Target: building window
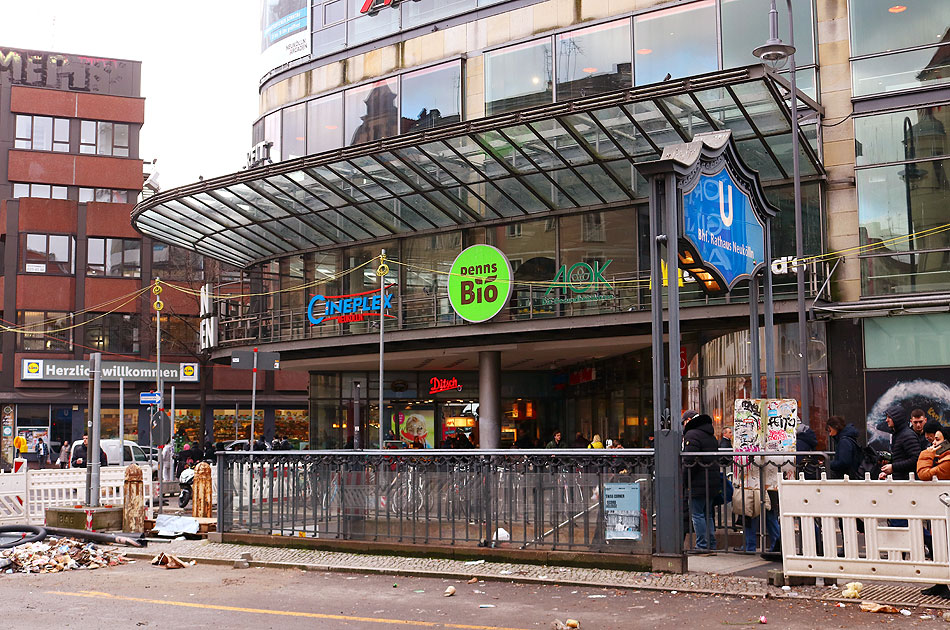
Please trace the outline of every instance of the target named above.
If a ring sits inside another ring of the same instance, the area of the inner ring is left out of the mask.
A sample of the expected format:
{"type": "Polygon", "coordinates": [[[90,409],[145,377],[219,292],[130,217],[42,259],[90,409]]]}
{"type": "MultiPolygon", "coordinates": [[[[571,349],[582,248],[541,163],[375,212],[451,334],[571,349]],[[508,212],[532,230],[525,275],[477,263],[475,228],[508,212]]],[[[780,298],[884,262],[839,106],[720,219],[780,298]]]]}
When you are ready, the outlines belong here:
{"type": "Polygon", "coordinates": [[[568,100],[630,87],[632,83],[631,58],[631,31],[629,19],[586,28],[557,36],[557,100],[568,100]]]}
{"type": "Polygon", "coordinates": [[[70,235],[26,234],[23,261],[23,271],[28,273],[71,274],[75,272],[74,260],[75,246],[75,239],[70,235]]]}
{"type": "Polygon", "coordinates": [[[343,109],[343,93],[338,93],[307,102],[307,154],[313,154],[342,147],[344,142],[343,109]]]}
{"type": "MultiPolygon", "coordinates": [[[[722,44],[723,68],[731,68],[761,63],[759,59],[752,54],[752,50],[763,43],[769,30],[769,12],[760,0],[721,0],[721,24],[722,34],[720,40],[722,44]]],[[[798,68],[813,64],[815,59],[814,50],[814,21],[812,13],[812,0],[793,0],[794,29],[796,50],[795,59],[798,68]]],[[[778,32],[781,39],[788,41],[788,11],[786,2],[776,2],[779,22],[778,32]]]]}
{"type": "Polygon", "coordinates": [[[56,186],[48,184],[37,184],[13,183],[13,196],[15,199],[23,197],[50,199],[67,199],[68,188],[64,186],[56,186]]]}
{"type": "Polygon", "coordinates": [[[950,4],[943,0],[861,0],[860,3],[850,0],[851,49],[853,57],[852,68],[853,95],[858,97],[950,83],[950,43],[946,42],[947,27],[950,22],[950,4]]]}
{"type": "Polygon", "coordinates": [[[140,277],[141,241],[134,239],[106,238],[88,238],[88,256],[86,274],[90,276],[101,276],[135,278],[140,277]]]}
{"type": "Polygon", "coordinates": [[[485,76],[486,116],[550,103],[553,98],[553,65],[551,37],[540,40],[510,47],[485,54],[485,76]]]}
{"type": "Polygon", "coordinates": [[[161,243],[153,243],[152,271],[155,276],[168,280],[190,281],[199,282],[203,279],[204,260],[201,255],[193,251],[161,243]]]}
{"type": "Polygon", "coordinates": [[[272,162],[277,162],[282,159],[281,146],[281,111],[277,111],[268,115],[264,119],[264,136],[263,141],[271,143],[269,155],[272,162]]]}
{"type": "Polygon", "coordinates": [[[80,126],[80,153],[122,157],[129,157],[129,124],[82,120],[80,126]]]}
{"type": "Polygon", "coordinates": [[[399,131],[398,94],[398,80],[394,78],[380,81],[346,91],[345,96],[345,114],[344,118],[346,131],[345,137],[350,145],[359,144],[397,135],[399,131]]]}
{"type": "Polygon", "coordinates": [[[282,147],[283,152],[282,159],[290,159],[306,155],[307,142],[306,137],[306,104],[299,104],[283,109],[282,147]]]}
{"type": "Polygon", "coordinates": [[[16,118],[16,134],[14,148],[23,149],[63,152],[69,152],[69,134],[70,120],[68,119],[18,114],[16,118]]]}
{"type": "Polygon", "coordinates": [[[17,336],[18,342],[18,349],[24,351],[46,351],[67,352],[73,350],[72,321],[72,314],[65,312],[41,311],[17,311],[17,323],[19,327],[28,331],[17,336]]]}
{"type": "Polygon", "coordinates": [[[461,62],[452,62],[402,75],[401,98],[401,133],[455,123],[461,121],[461,62]]]}
{"type": "MultiPolygon", "coordinates": [[[[200,322],[200,318],[196,316],[170,314],[161,316],[162,345],[170,354],[192,354],[196,352],[198,345],[198,338],[200,322]]],[[[154,337],[155,319],[152,315],[151,322],[154,337]]]]}
{"type": "Polygon", "coordinates": [[[718,53],[715,0],[703,0],[637,16],[634,21],[635,75],[635,85],[645,85],[663,81],[666,77],[679,78],[718,70],[718,53]]]}
{"type": "Polygon", "coordinates": [[[867,248],[861,253],[862,293],[866,295],[942,291],[950,289],[950,236],[939,228],[946,224],[946,209],[950,203],[950,147],[947,137],[950,115],[946,104],[855,118],[856,178],[860,243],[867,248]]]}
{"type": "Polygon", "coordinates": [[[103,188],[79,188],[79,203],[96,202],[111,203],[128,203],[128,191],[103,188]]]}
{"type": "Polygon", "coordinates": [[[523,232],[523,228],[521,223],[516,223],[507,225],[507,238],[517,238],[522,236],[523,232]]]}
{"type": "Polygon", "coordinates": [[[606,235],[604,221],[602,212],[589,212],[582,215],[582,242],[606,242],[606,235]]]}
{"type": "Polygon", "coordinates": [[[91,314],[84,325],[86,346],[103,352],[118,353],[139,353],[139,315],[116,313],[107,313],[105,314],[91,314]]]}

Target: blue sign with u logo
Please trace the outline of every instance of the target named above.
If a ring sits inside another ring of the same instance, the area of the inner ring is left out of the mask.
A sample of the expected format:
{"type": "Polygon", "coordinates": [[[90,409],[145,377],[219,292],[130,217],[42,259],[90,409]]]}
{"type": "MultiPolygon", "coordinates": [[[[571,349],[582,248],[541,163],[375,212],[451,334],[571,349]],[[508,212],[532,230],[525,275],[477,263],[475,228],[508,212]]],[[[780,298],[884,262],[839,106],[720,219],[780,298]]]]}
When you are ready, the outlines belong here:
{"type": "Polygon", "coordinates": [[[702,173],[692,190],[683,195],[683,236],[699,256],[704,267],[721,278],[726,289],[731,289],[739,280],[749,276],[764,262],[764,224],[755,211],[749,194],[733,178],[726,168],[713,175],[702,173]]]}

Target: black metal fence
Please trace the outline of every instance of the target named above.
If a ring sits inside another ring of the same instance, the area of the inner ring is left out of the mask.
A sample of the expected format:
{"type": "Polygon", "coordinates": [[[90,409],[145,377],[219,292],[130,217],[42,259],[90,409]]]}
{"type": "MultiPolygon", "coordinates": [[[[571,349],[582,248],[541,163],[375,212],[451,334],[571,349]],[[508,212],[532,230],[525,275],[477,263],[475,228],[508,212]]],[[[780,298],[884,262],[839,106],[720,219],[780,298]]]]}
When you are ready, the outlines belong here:
{"type": "Polygon", "coordinates": [[[681,458],[684,488],[683,495],[683,510],[686,552],[730,551],[744,553],[781,552],[778,483],[779,479],[803,476],[816,480],[825,472],[828,454],[821,452],[759,453],[721,450],[714,453],[684,453],[681,458]]]}
{"type": "MultiPolygon", "coordinates": [[[[651,554],[654,547],[654,501],[677,500],[653,495],[654,455],[652,449],[580,450],[551,450],[459,451],[455,450],[246,452],[218,453],[218,531],[225,532],[438,545],[503,546],[521,549],[651,554]]],[[[752,553],[779,549],[778,493],[774,491],[779,477],[803,473],[816,477],[823,471],[825,454],[816,452],[761,455],[731,451],[689,454],[682,456],[683,492],[678,511],[683,516],[684,548],[701,552],[717,549],[752,553]]]]}
{"type": "Polygon", "coordinates": [[[443,450],[218,453],[218,531],[423,544],[486,546],[504,545],[520,549],[569,550],[650,554],[652,547],[652,498],[653,454],[651,450],[620,449],[592,454],[590,450],[447,451],[443,450]]]}

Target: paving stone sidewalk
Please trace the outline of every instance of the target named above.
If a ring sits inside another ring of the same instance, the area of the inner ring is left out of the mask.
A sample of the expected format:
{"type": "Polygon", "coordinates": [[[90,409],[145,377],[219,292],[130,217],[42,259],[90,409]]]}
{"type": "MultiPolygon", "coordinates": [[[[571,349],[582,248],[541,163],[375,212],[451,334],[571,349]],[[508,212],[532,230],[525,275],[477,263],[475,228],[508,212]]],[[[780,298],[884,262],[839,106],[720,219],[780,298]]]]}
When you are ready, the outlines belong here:
{"type": "Polygon", "coordinates": [[[338,571],[466,579],[471,578],[593,587],[654,590],[756,597],[783,596],[781,589],[769,586],[765,579],[693,572],[682,575],[622,570],[549,566],[504,562],[459,560],[341,552],[219,543],[205,541],[176,540],[166,543],[154,543],[146,550],[122,550],[130,557],[149,559],[163,551],[185,560],[231,564],[242,559],[242,554],[250,553],[250,566],[282,567],[324,571],[338,571]]]}

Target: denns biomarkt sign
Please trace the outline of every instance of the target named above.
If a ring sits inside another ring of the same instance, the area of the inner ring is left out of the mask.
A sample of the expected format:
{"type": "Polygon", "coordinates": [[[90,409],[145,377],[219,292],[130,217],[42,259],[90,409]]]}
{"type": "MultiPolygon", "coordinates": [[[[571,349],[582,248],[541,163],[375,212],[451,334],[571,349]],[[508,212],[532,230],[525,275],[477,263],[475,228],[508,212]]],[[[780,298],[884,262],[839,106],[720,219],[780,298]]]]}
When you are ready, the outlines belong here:
{"type": "Polygon", "coordinates": [[[615,298],[613,287],[603,274],[611,263],[613,259],[608,259],[603,265],[598,261],[573,263],[569,268],[566,264],[561,266],[540,302],[545,305],[577,303],[606,300],[615,298]],[[559,297],[550,295],[556,288],[564,288],[570,293],[559,297]]]}
{"type": "MultiPolygon", "coordinates": [[[[363,293],[333,296],[315,295],[309,301],[307,315],[311,325],[319,325],[325,322],[334,320],[343,323],[360,322],[367,318],[379,318],[381,301],[383,310],[392,308],[393,292],[384,292],[381,300],[380,291],[369,291],[363,293]]],[[[389,318],[396,317],[384,312],[383,316],[389,318]]],[[[385,288],[395,286],[391,284],[385,288]]]]}

